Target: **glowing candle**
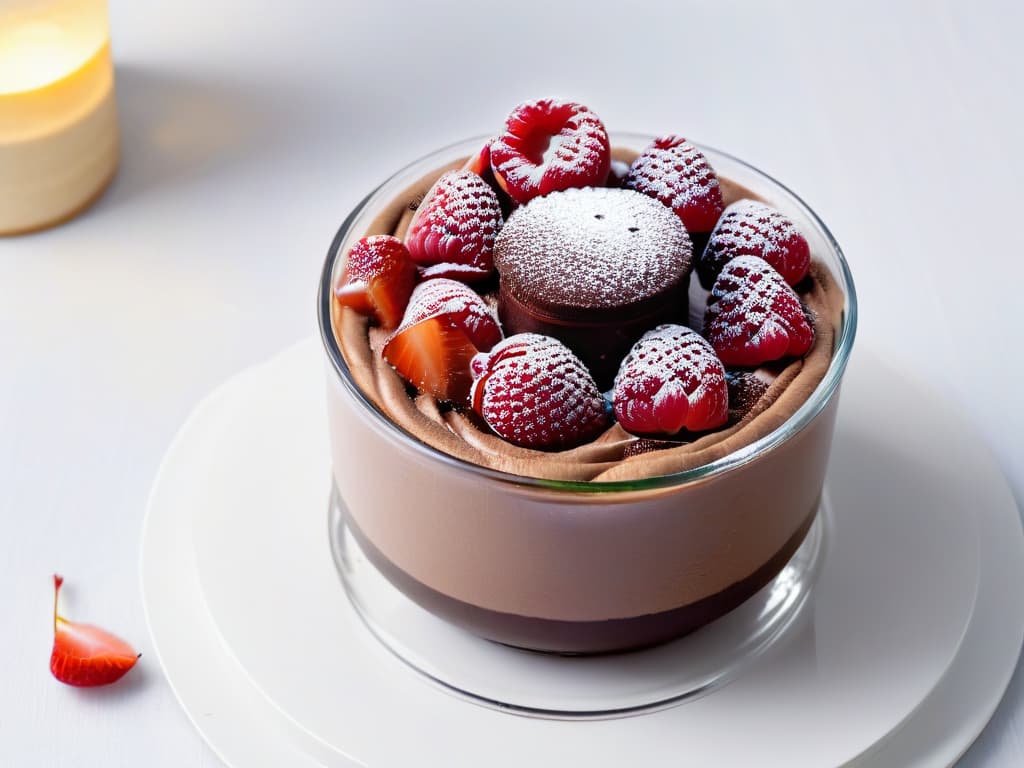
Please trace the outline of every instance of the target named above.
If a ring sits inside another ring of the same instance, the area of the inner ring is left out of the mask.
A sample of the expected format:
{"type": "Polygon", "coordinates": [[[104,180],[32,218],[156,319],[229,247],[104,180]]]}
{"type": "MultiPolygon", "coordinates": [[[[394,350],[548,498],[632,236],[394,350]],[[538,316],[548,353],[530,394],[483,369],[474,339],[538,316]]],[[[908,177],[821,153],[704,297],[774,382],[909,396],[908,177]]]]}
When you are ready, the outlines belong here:
{"type": "Polygon", "coordinates": [[[118,156],[118,134],[106,7],[106,0],[1,0],[0,5],[0,234],[13,234],[47,227],[75,215],[97,198],[115,173],[118,156]]]}

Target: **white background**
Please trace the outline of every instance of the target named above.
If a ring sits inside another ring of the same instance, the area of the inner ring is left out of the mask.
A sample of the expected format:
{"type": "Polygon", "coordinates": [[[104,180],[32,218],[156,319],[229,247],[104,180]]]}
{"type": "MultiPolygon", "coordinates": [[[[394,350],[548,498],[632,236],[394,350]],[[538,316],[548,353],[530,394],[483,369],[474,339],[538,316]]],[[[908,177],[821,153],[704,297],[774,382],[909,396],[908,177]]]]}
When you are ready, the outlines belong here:
{"type": "MultiPolygon", "coordinates": [[[[335,0],[179,0],[174,3],[110,0],[123,142],[122,168],[110,191],[86,216],[56,230],[0,243],[0,764],[20,766],[213,766],[219,763],[181,713],[152,655],[138,590],[138,544],[146,495],[163,451],[196,400],[226,377],[313,332],[317,273],[337,224],[375,182],[424,152],[463,137],[495,131],[516,101],[552,94],[590,105],[614,131],[677,132],[744,157],[798,191],[823,217],[845,248],[861,293],[860,347],[869,347],[924,377],[975,421],[1022,501],[1024,497],[1024,365],[1021,360],[1024,301],[1022,113],[1024,8],[1020,3],[776,3],[534,2],[339,2],[335,0]],[[65,688],[48,676],[50,573],[66,575],[65,614],[109,627],[136,644],[144,658],[120,685],[90,692],[65,688]]],[[[1004,768],[1024,762],[1024,674],[1019,669],[1000,711],[962,765],[1004,768]]]]}

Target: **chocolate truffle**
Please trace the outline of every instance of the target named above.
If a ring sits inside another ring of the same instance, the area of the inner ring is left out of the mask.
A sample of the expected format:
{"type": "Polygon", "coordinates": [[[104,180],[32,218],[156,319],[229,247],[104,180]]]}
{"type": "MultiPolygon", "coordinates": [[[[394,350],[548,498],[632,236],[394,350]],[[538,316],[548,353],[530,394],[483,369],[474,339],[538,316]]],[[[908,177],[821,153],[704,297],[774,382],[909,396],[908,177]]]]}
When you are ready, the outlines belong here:
{"type": "Polygon", "coordinates": [[[534,199],[511,215],[494,242],[494,261],[500,276],[499,312],[507,335],[529,331],[558,338],[580,357],[602,389],[610,387],[623,357],[644,332],[662,323],[683,322],[687,316],[687,291],[693,259],[691,240],[677,216],[660,202],[628,189],[584,188],[558,192],[534,199]]]}

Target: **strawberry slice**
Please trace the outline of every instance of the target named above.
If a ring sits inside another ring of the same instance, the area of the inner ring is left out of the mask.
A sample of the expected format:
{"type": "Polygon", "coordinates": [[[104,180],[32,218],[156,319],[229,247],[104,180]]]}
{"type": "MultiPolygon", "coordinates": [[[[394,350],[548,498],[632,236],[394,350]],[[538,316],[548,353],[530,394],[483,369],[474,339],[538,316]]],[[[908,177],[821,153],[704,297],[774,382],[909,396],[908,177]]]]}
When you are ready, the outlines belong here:
{"type": "Polygon", "coordinates": [[[382,355],[403,377],[421,391],[441,400],[461,404],[466,402],[471,384],[470,361],[478,352],[489,350],[502,339],[502,332],[495,314],[475,292],[462,283],[450,279],[438,278],[422,283],[414,290],[401,325],[385,342],[382,355]]]}
{"type": "Polygon", "coordinates": [[[789,285],[796,285],[807,275],[810,261],[809,243],[793,221],[780,211],[757,201],[742,199],[728,206],[714,228],[707,245],[696,266],[702,285],[709,289],[726,263],[735,257],[743,255],[758,256],[766,261],[779,272],[789,285]]]}
{"type": "Polygon", "coordinates": [[[695,331],[681,325],[661,325],[643,336],[634,346],[622,364],[615,382],[613,397],[615,415],[622,427],[631,433],[645,435],[674,435],[683,430],[697,432],[717,428],[726,422],[728,415],[728,393],[725,370],[710,344],[695,331]]]}
{"type": "Polygon", "coordinates": [[[708,339],[723,363],[730,366],[753,367],[772,360],[805,355],[814,342],[814,329],[798,296],[777,271],[761,258],[754,256],[739,256],[726,264],[713,285],[704,319],[704,336],[708,339]]]}
{"type": "Polygon", "coordinates": [[[466,170],[476,174],[486,181],[493,180],[493,172],[491,167],[490,152],[491,143],[495,140],[492,138],[485,142],[481,149],[475,154],[469,157],[461,170],[466,170]]]}
{"type": "Polygon", "coordinates": [[[669,135],[657,139],[634,160],[625,182],[626,187],[654,198],[675,211],[690,234],[711,232],[723,210],[724,206],[717,176],[704,155],[691,143],[679,136],[669,135]]]}
{"type": "Polygon", "coordinates": [[[515,108],[506,121],[505,131],[490,145],[491,163],[498,183],[517,203],[523,204],[535,197],[574,187],[603,186],[608,179],[610,164],[610,142],[605,128],[598,116],[583,105],[551,99],[523,103],[515,108]]]}
{"type": "Polygon", "coordinates": [[[467,399],[471,382],[469,374],[469,364],[477,350],[465,332],[443,318],[430,318],[401,329],[387,341],[383,353],[384,358],[407,380],[419,390],[440,400],[461,403],[467,399]]]}
{"type": "Polygon", "coordinates": [[[140,656],[124,641],[112,634],[97,627],[68,621],[59,615],[57,608],[59,591],[63,583],[63,577],[54,574],[54,641],[50,663],[50,671],[56,679],[66,684],[79,687],[89,687],[107,685],[117,681],[134,666],[140,656]]]}
{"type": "Polygon", "coordinates": [[[579,359],[558,340],[537,334],[523,333],[508,338],[493,348],[490,353],[482,353],[473,359],[471,366],[474,381],[471,395],[473,408],[500,437],[519,446],[544,450],[555,450],[573,447],[594,438],[607,427],[608,420],[602,396],[590,373],[579,359]]]}
{"type": "Polygon", "coordinates": [[[361,238],[350,251],[342,274],[334,289],[335,300],[341,305],[349,307],[359,313],[373,318],[384,328],[395,328],[400,321],[417,279],[416,268],[404,244],[395,237],[384,235],[361,238]]]}
{"type": "Polygon", "coordinates": [[[418,265],[423,278],[445,277],[469,282],[482,280],[493,272],[493,246],[496,235],[503,222],[500,204],[496,193],[480,176],[469,170],[447,171],[434,184],[418,208],[406,235],[406,244],[413,261],[418,265]]]}

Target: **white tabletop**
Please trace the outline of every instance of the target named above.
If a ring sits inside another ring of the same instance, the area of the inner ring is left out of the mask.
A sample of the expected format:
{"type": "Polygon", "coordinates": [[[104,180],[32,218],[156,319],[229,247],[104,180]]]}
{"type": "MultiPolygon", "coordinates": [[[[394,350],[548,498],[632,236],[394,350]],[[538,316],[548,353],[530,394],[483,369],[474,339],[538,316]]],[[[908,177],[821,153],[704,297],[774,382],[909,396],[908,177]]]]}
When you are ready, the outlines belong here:
{"type": "MultiPolygon", "coordinates": [[[[903,361],[972,418],[1009,478],[1019,502],[1024,499],[1024,407],[1020,406],[1023,260],[1011,228],[1020,225],[1024,70],[1018,39],[1024,29],[1024,5],[1007,3],[827,4],[791,3],[786,13],[751,3],[554,3],[549,0],[461,3],[347,3],[325,0],[183,0],[173,4],[110,0],[124,153],[121,172],[103,200],[83,217],[51,232],[0,241],[0,609],[4,618],[0,635],[0,763],[21,766],[214,766],[220,764],[182,714],[151,653],[138,590],[138,545],[146,494],[165,447],[198,398],[223,379],[313,331],[315,282],[335,227],[375,181],[438,145],[496,130],[512,105],[525,98],[560,95],[586,102],[614,129],[683,134],[741,156],[796,189],[829,224],[848,254],[858,285],[862,312],[858,345],[903,361]],[[141,663],[120,685],[79,692],[48,676],[50,575],[55,569],[67,576],[66,614],[112,628],[143,651],[141,663]]],[[[962,765],[1008,767],[1024,762],[1024,676],[1019,667],[1006,699],[962,765]]]]}

